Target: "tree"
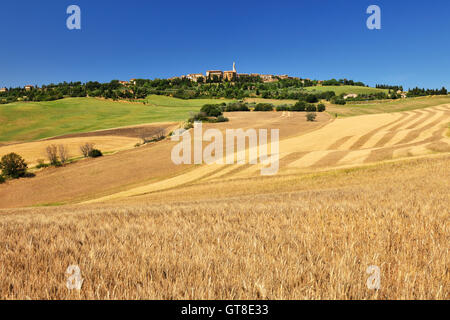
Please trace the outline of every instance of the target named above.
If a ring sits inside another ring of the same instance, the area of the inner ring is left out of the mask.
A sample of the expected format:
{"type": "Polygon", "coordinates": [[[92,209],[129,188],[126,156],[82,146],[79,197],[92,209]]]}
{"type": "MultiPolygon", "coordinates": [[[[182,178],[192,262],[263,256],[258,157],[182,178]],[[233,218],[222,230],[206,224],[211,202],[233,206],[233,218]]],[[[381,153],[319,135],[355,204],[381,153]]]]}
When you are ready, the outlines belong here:
{"type": "Polygon", "coordinates": [[[306,110],[306,103],[304,101],[300,101],[295,104],[295,105],[290,108],[290,111],[293,111],[302,112],[306,110]]]}
{"type": "Polygon", "coordinates": [[[59,164],[58,157],[58,149],[56,145],[48,145],[46,149],[47,158],[49,161],[51,165],[57,165],[59,164]]]}
{"type": "Polygon", "coordinates": [[[94,144],[92,143],[85,143],[85,144],[80,146],[80,150],[85,158],[89,157],[89,152],[93,150],[94,144]]]}
{"type": "Polygon", "coordinates": [[[205,104],[201,109],[200,112],[204,112],[207,116],[212,117],[217,117],[221,115],[222,115],[222,110],[220,105],[209,104],[205,104]]]}
{"type": "Polygon", "coordinates": [[[5,155],[1,158],[0,165],[1,170],[2,168],[2,174],[7,177],[13,178],[14,179],[19,178],[25,176],[28,166],[24,159],[19,155],[15,153],[10,153],[5,155]]]}
{"type": "Polygon", "coordinates": [[[92,149],[89,153],[88,156],[92,158],[95,158],[103,156],[102,152],[100,150],[96,149],[92,149]]]}
{"type": "Polygon", "coordinates": [[[307,122],[308,121],[312,122],[315,121],[316,117],[316,113],[312,112],[308,112],[306,115],[307,122]]]}
{"type": "Polygon", "coordinates": [[[311,112],[316,112],[317,110],[316,106],[312,104],[310,104],[306,107],[306,111],[311,112]]]}
{"type": "Polygon", "coordinates": [[[68,148],[64,145],[60,145],[59,144],[58,149],[59,156],[61,163],[65,164],[69,159],[68,148]]]}
{"type": "Polygon", "coordinates": [[[326,106],[325,105],[321,103],[322,104],[318,104],[317,109],[318,112],[324,112],[326,110],[326,106]]]}
{"type": "Polygon", "coordinates": [[[318,102],[318,99],[316,95],[312,94],[308,94],[305,98],[305,101],[309,103],[314,103],[318,102]]]}

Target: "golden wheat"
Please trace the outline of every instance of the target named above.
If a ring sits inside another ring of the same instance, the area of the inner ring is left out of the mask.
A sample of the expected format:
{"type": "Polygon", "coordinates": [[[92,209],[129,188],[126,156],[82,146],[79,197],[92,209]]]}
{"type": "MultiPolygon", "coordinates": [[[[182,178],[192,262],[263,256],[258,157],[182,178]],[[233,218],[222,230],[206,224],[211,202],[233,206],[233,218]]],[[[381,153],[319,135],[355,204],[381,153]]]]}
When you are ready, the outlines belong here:
{"type": "Polygon", "coordinates": [[[449,257],[450,156],[352,169],[305,175],[301,174],[193,185],[119,201],[111,204],[97,204],[47,208],[11,209],[0,212],[0,297],[4,299],[291,299],[448,299],[450,284],[449,257]],[[66,289],[66,270],[68,265],[79,265],[84,282],[80,291],[66,289]],[[368,275],[366,270],[371,264],[381,268],[381,290],[369,290],[366,285],[368,275]]]}

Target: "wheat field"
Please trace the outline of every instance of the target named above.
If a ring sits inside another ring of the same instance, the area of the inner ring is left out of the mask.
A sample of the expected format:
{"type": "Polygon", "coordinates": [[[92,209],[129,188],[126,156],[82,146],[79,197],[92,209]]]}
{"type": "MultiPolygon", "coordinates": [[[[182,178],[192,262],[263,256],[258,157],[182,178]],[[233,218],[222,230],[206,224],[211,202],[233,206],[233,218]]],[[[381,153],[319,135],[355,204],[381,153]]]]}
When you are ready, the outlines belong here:
{"type": "MultiPolygon", "coordinates": [[[[293,174],[318,170],[327,170],[408,158],[426,156],[435,153],[450,153],[450,138],[447,134],[450,117],[450,105],[446,104],[414,111],[365,115],[325,122],[322,126],[293,135],[289,135],[280,141],[279,151],[280,167],[278,174],[293,174]]],[[[171,178],[152,182],[102,197],[89,200],[88,202],[99,202],[151,193],[188,184],[210,183],[221,183],[222,180],[247,179],[258,177],[265,164],[248,165],[248,149],[247,152],[247,162],[243,164],[217,164],[203,165],[171,178]]],[[[287,123],[298,120],[299,114],[291,115],[289,120],[280,113],[279,119],[287,123]]],[[[278,127],[282,128],[284,124],[277,123],[278,127]]]]}
{"type": "Polygon", "coordinates": [[[275,176],[260,176],[261,165],[199,165],[175,166],[168,158],[174,143],[168,140],[155,144],[123,151],[97,160],[90,159],[59,168],[38,171],[35,178],[9,181],[0,186],[0,204],[4,209],[0,209],[0,299],[450,299],[450,195],[450,138],[448,128],[450,105],[444,104],[422,109],[333,119],[322,113],[316,123],[309,123],[299,114],[268,113],[232,114],[229,123],[209,124],[223,130],[232,127],[280,128],[280,170],[275,176]],[[83,282],[80,290],[71,290],[65,285],[69,278],[67,267],[79,266],[83,282]],[[380,269],[380,287],[376,290],[367,287],[371,265],[380,269]]]}
{"type": "Polygon", "coordinates": [[[443,156],[312,174],[285,175],[256,179],[243,180],[238,183],[208,184],[186,187],[110,203],[56,207],[1,210],[0,226],[0,296],[4,299],[448,299],[450,286],[449,219],[450,156],[443,156]],[[66,289],[66,270],[69,265],[79,265],[84,282],[80,291],[66,289]],[[368,289],[366,268],[371,265],[379,266],[381,273],[381,286],[379,290],[368,289]]]}

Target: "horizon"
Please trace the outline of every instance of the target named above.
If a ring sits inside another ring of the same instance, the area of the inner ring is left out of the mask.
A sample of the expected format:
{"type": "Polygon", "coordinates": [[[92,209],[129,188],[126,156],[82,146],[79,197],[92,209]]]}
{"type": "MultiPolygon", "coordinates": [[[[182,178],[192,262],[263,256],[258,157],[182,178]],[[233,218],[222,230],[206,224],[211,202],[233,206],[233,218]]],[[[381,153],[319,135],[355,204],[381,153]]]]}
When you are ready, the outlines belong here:
{"type": "Polygon", "coordinates": [[[223,4],[200,1],[189,4],[178,2],[176,11],[163,1],[156,1],[151,4],[132,0],[125,3],[113,3],[102,1],[91,3],[85,0],[37,3],[29,1],[5,4],[0,16],[1,25],[6,32],[3,36],[4,50],[0,51],[0,87],[14,88],[29,85],[47,85],[51,83],[96,81],[104,83],[112,80],[147,79],[163,79],[210,70],[231,70],[232,61],[236,61],[238,73],[254,73],[292,76],[317,80],[340,79],[352,79],[373,87],[377,84],[401,85],[406,89],[415,87],[435,89],[450,86],[450,80],[446,73],[450,66],[447,52],[450,46],[441,35],[450,32],[450,22],[446,17],[450,4],[442,0],[429,5],[416,1],[349,1],[340,4],[329,0],[320,3],[284,1],[281,6],[267,1],[242,3],[235,1],[223,4]],[[375,3],[381,7],[381,30],[370,30],[366,27],[367,7],[375,3]],[[81,9],[81,30],[67,30],[67,6],[77,4],[81,9]],[[233,17],[232,22],[228,23],[227,17],[233,17]]]}

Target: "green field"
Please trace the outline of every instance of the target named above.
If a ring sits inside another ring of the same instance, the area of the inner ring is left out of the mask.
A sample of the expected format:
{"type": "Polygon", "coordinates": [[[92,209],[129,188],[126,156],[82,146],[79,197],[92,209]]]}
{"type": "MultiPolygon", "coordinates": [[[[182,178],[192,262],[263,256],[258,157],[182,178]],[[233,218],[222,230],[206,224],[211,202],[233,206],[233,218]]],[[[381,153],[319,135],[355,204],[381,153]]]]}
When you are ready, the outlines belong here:
{"type": "Polygon", "coordinates": [[[446,96],[423,97],[391,100],[375,101],[364,104],[357,104],[337,105],[327,104],[327,111],[334,116],[336,114],[341,117],[355,116],[360,115],[382,113],[399,112],[431,107],[443,104],[450,104],[450,95],[446,96]]]}
{"type": "Polygon", "coordinates": [[[234,101],[227,99],[182,99],[171,97],[159,95],[150,95],[145,100],[139,100],[153,106],[174,107],[194,107],[194,108],[208,104],[218,104],[224,102],[226,103],[234,101]]]}
{"type": "Polygon", "coordinates": [[[189,113],[198,111],[204,104],[209,103],[227,102],[227,100],[202,99],[182,100],[168,97],[156,96],[149,96],[146,100],[147,104],[108,101],[91,98],[70,98],[48,102],[14,103],[0,106],[0,142],[17,141],[29,141],[72,133],[84,132],[154,122],[184,121],[189,117],[189,113]]]}
{"type": "Polygon", "coordinates": [[[382,92],[388,93],[389,89],[380,89],[368,87],[358,86],[316,86],[312,87],[305,87],[306,90],[312,92],[316,91],[317,92],[333,91],[338,95],[342,94],[343,93],[349,94],[353,93],[358,94],[368,94],[382,92]]]}

